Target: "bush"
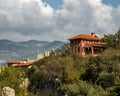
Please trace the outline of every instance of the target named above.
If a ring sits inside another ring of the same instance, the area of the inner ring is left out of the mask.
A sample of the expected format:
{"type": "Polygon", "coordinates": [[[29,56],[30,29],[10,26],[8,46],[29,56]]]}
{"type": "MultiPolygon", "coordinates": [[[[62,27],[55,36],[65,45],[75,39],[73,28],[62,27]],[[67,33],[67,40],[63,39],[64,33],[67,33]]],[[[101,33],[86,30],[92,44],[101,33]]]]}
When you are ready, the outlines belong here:
{"type": "Polygon", "coordinates": [[[6,67],[0,74],[0,89],[1,89],[5,86],[9,87],[15,90],[15,92],[16,96],[23,96],[24,94],[24,90],[25,92],[24,88],[20,87],[20,86],[22,83],[22,79],[20,78],[24,78],[25,74],[24,73],[20,68],[10,67],[6,67]]]}

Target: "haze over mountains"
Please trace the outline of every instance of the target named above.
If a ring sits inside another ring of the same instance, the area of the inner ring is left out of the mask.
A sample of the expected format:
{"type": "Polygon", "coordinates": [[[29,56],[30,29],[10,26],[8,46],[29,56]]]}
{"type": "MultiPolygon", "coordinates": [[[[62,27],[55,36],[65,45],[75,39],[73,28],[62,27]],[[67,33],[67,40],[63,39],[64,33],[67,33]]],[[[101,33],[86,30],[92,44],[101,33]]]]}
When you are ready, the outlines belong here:
{"type": "Polygon", "coordinates": [[[43,52],[48,51],[52,49],[53,48],[55,49],[63,45],[65,43],[61,41],[52,41],[54,42],[44,41],[30,40],[28,41],[16,42],[8,40],[0,40],[0,61],[1,63],[7,61],[13,60],[13,59],[28,58],[33,59],[37,58],[37,54],[40,53],[45,53],[43,52]]]}

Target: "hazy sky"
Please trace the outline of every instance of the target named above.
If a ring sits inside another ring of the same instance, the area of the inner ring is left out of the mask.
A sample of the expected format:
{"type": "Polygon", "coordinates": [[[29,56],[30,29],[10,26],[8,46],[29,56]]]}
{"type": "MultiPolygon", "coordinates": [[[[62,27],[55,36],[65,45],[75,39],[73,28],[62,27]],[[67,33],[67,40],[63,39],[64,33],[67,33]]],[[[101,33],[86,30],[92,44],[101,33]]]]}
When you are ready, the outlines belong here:
{"type": "Polygon", "coordinates": [[[120,0],[0,0],[0,39],[7,39],[15,41],[23,41],[32,39],[39,40],[49,41],[58,40],[64,41],[71,37],[71,36],[83,33],[85,34],[89,34],[92,32],[96,32],[96,33],[101,35],[110,33],[114,33],[119,29],[120,25],[120,0]]]}

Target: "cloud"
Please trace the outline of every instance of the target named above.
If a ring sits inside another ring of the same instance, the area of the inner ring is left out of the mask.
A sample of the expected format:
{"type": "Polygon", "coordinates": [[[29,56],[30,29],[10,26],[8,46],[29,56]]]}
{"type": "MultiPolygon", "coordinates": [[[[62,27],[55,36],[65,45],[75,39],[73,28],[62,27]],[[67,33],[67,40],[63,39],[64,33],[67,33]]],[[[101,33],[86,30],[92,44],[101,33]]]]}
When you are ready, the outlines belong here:
{"type": "Polygon", "coordinates": [[[119,6],[115,8],[111,6],[103,4],[101,0],[90,0],[63,0],[63,4],[61,8],[62,9],[55,9],[45,2],[41,0],[11,0],[11,2],[8,0],[0,0],[0,34],[1,32],[0,38],[3,39],[17,40],[19,41],[32,39],[43,40],[51,40],[49,41],[56,40],[66,40],[71,36],[82,33],[86,33],[90,34],[90,32],[96,32],[101,35],[111,33],[113,33],[117,31],[120,25],[120,18],[119,20],[120,14],[120,6],[119,6]]]}

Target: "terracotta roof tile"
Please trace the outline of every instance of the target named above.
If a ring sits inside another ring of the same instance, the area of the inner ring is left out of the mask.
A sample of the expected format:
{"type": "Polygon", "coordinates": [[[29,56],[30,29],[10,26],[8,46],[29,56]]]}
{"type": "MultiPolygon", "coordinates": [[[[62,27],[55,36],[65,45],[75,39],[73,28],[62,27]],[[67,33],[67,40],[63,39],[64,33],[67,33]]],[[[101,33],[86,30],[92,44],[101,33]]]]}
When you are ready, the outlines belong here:
{"type": "Polygon", "coordinates": [[[26,63],[14,60],[12,61],[7,63],[7,64],[18,67],[25,67],[29,66],[33,64],[33,62],[26,62],[26,63]]]}
{"type": "Polygon", "coordinates": [[[25,67],[29,66],[33,64],[33,62],[29,62],[27,63],[15,64],[13,64],[13,66],[20,67],[25,67]]]}
{"type": "Polygon", "coordinates": [[[89,35],[85,34],[81,34],[74,36],[68,39],[69,40],[82,39],[95,40],[100,40],[100,38],[89,35]]]}

